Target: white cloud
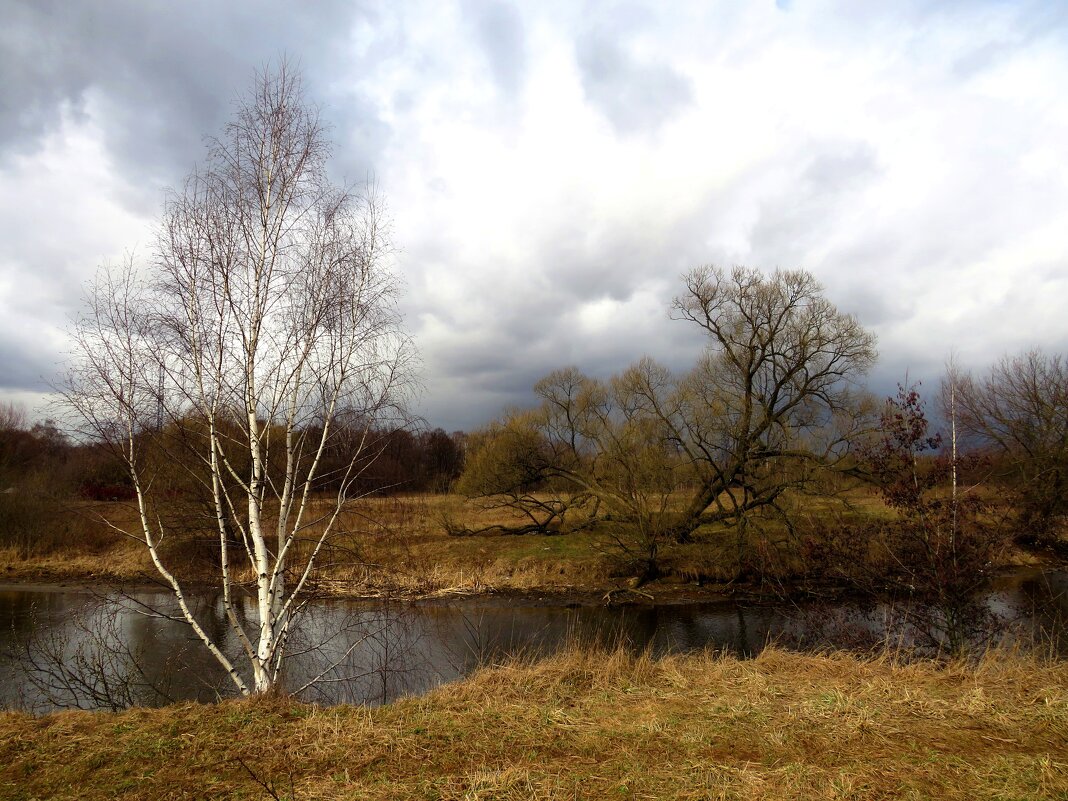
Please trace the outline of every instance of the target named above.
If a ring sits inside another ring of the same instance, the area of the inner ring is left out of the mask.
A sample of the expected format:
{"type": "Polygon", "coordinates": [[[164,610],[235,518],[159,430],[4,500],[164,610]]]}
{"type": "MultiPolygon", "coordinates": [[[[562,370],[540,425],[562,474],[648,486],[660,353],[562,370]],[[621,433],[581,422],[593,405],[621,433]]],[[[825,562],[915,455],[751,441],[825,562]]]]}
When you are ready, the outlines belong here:
{"type": "Polygon", "coordinates": [[[60,111],[58,127],[42,138],[35,150],[14,155],[0,169],[0,278],[0,349],[5,369],[0,386],[6,396],[20,396],[36,408],[42,406],[39,396],[55,379],[68,345],[66,330],[69,319],[79,308],[82,285],[102,261],[121,259],[124,249],[148,246],[149,220],[130,212],[121,199],[130,193],[126,178],[116,170],[106,148],[92,97],[79,114],[66,107],[60,111]]]}

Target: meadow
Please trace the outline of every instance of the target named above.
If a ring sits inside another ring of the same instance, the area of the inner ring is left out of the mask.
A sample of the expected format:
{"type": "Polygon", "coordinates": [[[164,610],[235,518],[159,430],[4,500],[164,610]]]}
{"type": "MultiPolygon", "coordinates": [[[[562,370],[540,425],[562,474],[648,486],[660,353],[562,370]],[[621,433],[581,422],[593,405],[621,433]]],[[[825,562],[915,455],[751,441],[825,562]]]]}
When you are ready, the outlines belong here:
{"type": "Polygon", "coordinates": [[[315,707],[278,697],[206,705],[186,704],[113,713],[66,712],[38,718],[15,712],[0,713],[0,796],[11,799],[233,798],[316,799],[696,799],[1063,798],[1068,792],[1068,665],[1018,653],[992,652],[975,661],[901,662],[891,656],[801,655],[770,648],[752,661],[708,653],[662,658],[577,648],[537,663],[518,661],[487,667],[466,680],[382,707],[315,707]]]}

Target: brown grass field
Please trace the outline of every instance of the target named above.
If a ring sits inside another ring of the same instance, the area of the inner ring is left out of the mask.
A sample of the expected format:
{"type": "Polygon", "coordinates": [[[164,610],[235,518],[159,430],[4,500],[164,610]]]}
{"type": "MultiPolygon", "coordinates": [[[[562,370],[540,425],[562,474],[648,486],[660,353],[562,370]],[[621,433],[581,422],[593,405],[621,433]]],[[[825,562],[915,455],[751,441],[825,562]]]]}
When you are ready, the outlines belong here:
{"type": "MultiPolygon", "coordinates": [[[[342,517],[332,548],[320,562],[320,591],[363,597],[390,594],[416,597],[493,592],[600,593],[625,586],[631,575],[624,555],[605,533],[594,530],[551,536],[535,534],[513,536],[496,533],[468,536],[448,536],[445,520],[474,528],[521,522],[507,511],[483,509],[457,495],[409,495],[364,499],[342,517]]],[[[0,547],[0,581],[107,581],[136,582],[158,578],[142,544],[116,533],[99,520],[104,516],[121,525],[134,525],[134,510],[119,504],[77,502],[64,515],[64,529],[47,548],[0,547]]],[[[660,555],[664,576],[650,591],[670,592],[699,582],[713,589],[733,582],[733,537],[727,532],[705,532],[697,544],[665,544],[660,555]]],[[[190,581],[213,581],[212,556],[215,534],[202,530],[197,541],[179,524],[171,529],[161,551],[169,567],[190,581]]],[[[797,499],[808,516],[834,515],[843,520],[886,517],[888,510],[871,493],[857,492],[850,497],[848,510],[828,507],[828,500],[797,499]]],[[[1006,550],[1005,565],[1036,563],[1034,557],[1017,549],[1006,550]]]]}
{"type": "Polygon", "coordinates": [[[0,797],[14,801],[34,799],[401,799],[1053,799],[1068,797],[1068,665],[1017,654],[991,653],[978,662],[896,664],[892,659],[844,655],[806,656],[769,649],[749,662],[710,653],[654,659],[576,649],[539,663],[496,666],[426,695],[375,708],[305,706],[281,699],[139,709],[118,713],[66,712],[39,718],[12,712],[0,714],[0,797]]]}
{"type": "MultiPolygon", "coordinates": [[[[388,592],[415,596],[495,590],[568,589],[586,585],[598,587],[606,583],[611,565],[603,551],[588,535],[449,537],[442,522],[444,514],[472,525],[513,522],[511,516],[479,510],[450,495],[416,495],[365,499],[341,518],[337,534],[330,539],[334,546],[320,561],[321,586],[324,590],[356,595],[376,595],[388,592]]],[[[108,529],[98,518],[103,517],[135,531],[135,510],[120,504],[81,502],[70,509],[71,525],[60,545],[46,549],[0,548],[0,580],[27,581],[134,581],[157,578],[144,545],[108,529]]],[[[160,549],[168,566],[189,579],[213,579],[209,556],[215,545],[211,531],[200,535],[206,546],[196,549],[185,532],[175,531],[160,549]]]]}

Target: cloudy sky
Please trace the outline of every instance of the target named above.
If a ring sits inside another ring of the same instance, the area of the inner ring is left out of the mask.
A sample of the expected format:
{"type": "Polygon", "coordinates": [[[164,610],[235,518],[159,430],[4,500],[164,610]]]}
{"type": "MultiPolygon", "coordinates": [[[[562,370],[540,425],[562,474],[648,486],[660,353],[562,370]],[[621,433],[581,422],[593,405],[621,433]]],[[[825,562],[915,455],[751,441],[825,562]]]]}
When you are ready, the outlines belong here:
{"type": "Polygon", "coordinates": [[[203,158],[203,136],[218,131],[255,70],[283,54],[300,62],[310,94],[330,121],[336,148],[332,168],[339,181],[374,177],[388,202],[405,290],[404,311],[424,363],[420,409],[431,425],[470,429],[512,404],[528,402],[532,382],[551,369],[572,364],[604,376],[647,354],[682,369],[702,347],[697,331],[667,317],[682,272],[704,263],[808,269],[823,282],[831,299],[878,334],[881,359],[872,384],[886,390],[905,374],[934,382],[949,352],[973,369],[1027,347],[1068,350],[1068,4],[1029,2],[858,3],[793,0],[738,2],[483,2],[295,3],[0,0],[0,394],[37,405],[64,356],[66,322],[79,307],[82,286],[100,263],[147,251],[164,193],[203,158]]]}

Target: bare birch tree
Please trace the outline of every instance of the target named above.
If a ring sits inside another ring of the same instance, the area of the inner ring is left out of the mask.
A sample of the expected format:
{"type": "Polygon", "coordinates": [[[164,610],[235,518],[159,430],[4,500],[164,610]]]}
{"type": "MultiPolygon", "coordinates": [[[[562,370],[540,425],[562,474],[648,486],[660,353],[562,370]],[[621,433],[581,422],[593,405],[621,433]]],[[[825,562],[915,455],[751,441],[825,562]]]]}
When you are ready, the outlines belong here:
{"type": "Polygon", "coordinates": [[[387,226],[373,188],[358,194],[331,184],[325,171],[331,148],[316,110],[304,100],[300,77],[285,63],[260,75],[219,138],[211,140],[207,159],[167,201],[152,262],[138,270],[132,262],[102,271],[89,291],[88,309],[75,325],[75,349],[64,394],[86,433],[109,443],[123,457],[136,493],[138,526],[121,530],[143,542],[159,574],[172,590],[184,619],[245,694],[262,693],[276,685],[302,598],[342,513],[353,501],[354,482],[375,458],[372,429],[402,412],[413,355],[395,307],[397,284],[387,268],[387,226]],[[218,540],[218,577],[227,619],[248,665],[243,671],[201,625],[174,570],[166,563],[159,545],[173,535],[162,514],[152,452],[167,454],[163,428],[182,426],[190,471],[210,501],[218,540]],[[349,453],[335,475],[323,476],[321,457],[343,437],[349,453]],[[249,587],[253,598],[238,598],[240,588],[249,587]],[[330,486],[326,501],[315,490],[330,486]]]}

